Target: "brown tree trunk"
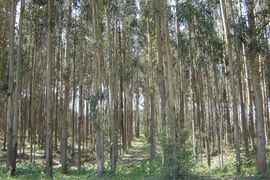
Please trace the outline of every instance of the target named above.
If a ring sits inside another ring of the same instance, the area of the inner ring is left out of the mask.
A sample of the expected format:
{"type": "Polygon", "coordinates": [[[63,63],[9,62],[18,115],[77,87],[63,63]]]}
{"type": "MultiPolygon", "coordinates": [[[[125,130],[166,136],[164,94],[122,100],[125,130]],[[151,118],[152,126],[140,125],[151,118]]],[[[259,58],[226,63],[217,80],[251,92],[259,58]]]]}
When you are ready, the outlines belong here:
{"type": "Polygon", "coordinates": [[[138,138],[139,138],[140,134],[140,114],[139,103],[140,97],[139,82],[139,71],[137,68],[136,73],[137,78],[136,83],[137,83],[136,86],[137,86],[136,89],[136,117],[135,132],[135,137],[138,138]]]}
{"type": "Polygon", "coordinates": [[[259,57],[257,49],[258,42],[256,37],[257,31],[255,22],[254,9],[254,4],[253,0],[251,0],[247,2],[249,28],[248,31],[249,38],[247,55],[249,63],[251,70],[251,81],[253,88],[254,92],[255,108],[256,116],[256,120],[257,148],[257,157],[258,169],[260,173],[266,173],[267,169],[266,157],[265,136],[264,118],[263,113],[263,105],[262,92],[260,82],[260,76],[259,67],[260,69],[259,57]]]}
{"type": "Polygon", "coordinates": [[[10,27],[9,32],[10,30],[9,39],[9,55],[8,53],[9,61],[9,66],[8,81],[7,102],[7,167],[10,172],[11,175],[13,175],[15,171],[14,167],[13,166],[13,124],[14,110],[13,103],[14,83],[14,58],[15,58],[14,54],[15,26],[16,6],[16,0],[12,0],[11,2],[10,21],[10,27]]]}
{"type": "Polygon", "coordinates": [[[230,80],[231,88],[232,100],[233,112],[234,132],[235,143],[236,153],[236,173],[240,173],[241,169],[240,149],[240,137],[239,128],[238,115],[238,111],[237,104],[238,106],[237,97],[236,85],[235,74],[235,58],[233,57],[232,50],[232,44],[231,46],[232,41],[230,37],[231,37],[229,26],[227,18],[226,7],[225,9],[225,4],[224,0],[220,0],[221,9],[222,15],[223,26],[224,30],[225,40],[226,45],[224,46],[226,47],[229,61],[230,69],[230,80]]]}
{"type": "Polygon", "coordinates": [[[25,1],[23,0],[21,0],[20,18],[19,23],[19,42],[17,52],[17,57],[16,76],[16,83],[14,95],[14,110],[13,125],[12,144],[12,165],[11,174],[13,174],[15,172],[16,168],[17,150],[18,142],[17,138],[18,134],[18,126],[19,122],[18,118],[19,110],[18,105],[20,97],[20,93],[21,75],[21,63],[22,47],[23,39],[22,34],[23,36],[22,31],[24,15],[25,1]]]}
{"type": "MultiPolygon", "coordinates": [[[[96,94],[101,94],[102,92],[102,80],[101,63],[102,63],[100,37],[100,24],[98,12],[99,5],[99,1],[95,0],[93,0],[92,8],[93,16],[93,23],[95,39],[96,47],[95,55],[97,60],[97,67],[96,65],[97,71],[97,75],[96,94]]],[[[97,125],[96,136],[96,143],[97,163],[97,171],[99,176],[103,176],[104,172],[104,154],[103,125],[103,116],[101,110],[102,100],[98,98],[98,104],[96,124],[97,125]]]]}
{"type": "Polygon", "coordinates": [[[52,73],[51,69],[52,59],[52,50],[53,46],[52,35],[52,30],[53,4],[53,0],[48,0],[48,26],[47,45],[47,60],[46,79],[46,97],[47,95],[46,102],[46,151],[46,174],[48,177],[52,177],[53,167],[52,168],[53,163],[52,150],[53,146],[52,139],[52,91],[51,87],[52,83],[52,73]]]}
{"type": "Polygon", "coordinates": [[[155,96],[154,92],[154,88],[153,87],[151,88],[150,97],[151,116],[150,119],[150,138],[149,136],[150,146],[151,151],[150,154],[152,156],[150,156],[153,161],[156,157],[156,130],[155,109],[155,105],[154,96],[155,96]]]}
{"type": "Polygon", "coordinates": [[[78,169],[80,169],[81,163],[81,145],[82,137],[82,133],[81,128],[82,130],[83,116],[83,88],[82,79],[80,79],[81,83],[80,81],[79,92],[79,109],[78,126],[78,154],[77,165],[78,169]]]}
{"type": "Polygon", "coordinates": [[[69,0],[68,3],[67,17],[66,32],[66,38],[65,57],[65,63],[64,78],[63,78],[65,82],[64,97],[64,105],[62,121],[61,136],[61,157],[62,169],[62,173],[67,174],[67,148],[68,140],[67,118],[69,101],[69,84],[70,64],[70,37],[69,39],[70,33],[71,22],[72,4],[72,0],[69,0]]]}

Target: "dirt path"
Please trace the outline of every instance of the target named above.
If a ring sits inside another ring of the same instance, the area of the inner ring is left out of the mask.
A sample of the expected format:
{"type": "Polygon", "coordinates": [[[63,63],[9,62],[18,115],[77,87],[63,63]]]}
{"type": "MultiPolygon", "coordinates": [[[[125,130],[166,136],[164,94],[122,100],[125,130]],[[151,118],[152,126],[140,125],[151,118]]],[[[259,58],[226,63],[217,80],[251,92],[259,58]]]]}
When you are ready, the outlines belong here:
{"type": "Polygon", "coordinates": [[[129,165],[127,166],[133,165],[140,162],[140,161],[145,160],[150,158],[149,153],[147,151],[147,147],[148,145],[141,139],[134,139],[132,142],[132,147],[128,150],[127,154],[126,152],[122,158],[122,163],[129,165]]]}

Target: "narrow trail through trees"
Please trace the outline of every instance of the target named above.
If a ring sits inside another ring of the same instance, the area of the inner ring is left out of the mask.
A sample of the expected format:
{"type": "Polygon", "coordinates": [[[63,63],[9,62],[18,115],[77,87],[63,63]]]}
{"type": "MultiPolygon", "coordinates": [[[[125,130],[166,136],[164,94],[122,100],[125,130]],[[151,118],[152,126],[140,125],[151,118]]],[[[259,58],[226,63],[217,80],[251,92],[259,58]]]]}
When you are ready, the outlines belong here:
{"type": "Polygon", "coordinates": [[[150,159],[150,155],[148,151],[147,150],[147,146],[148,146],[146,142],[142,139],[137,139],[137,138],[132,141],[132,146],[128,151],[128,152],[124,154],[121,161],[122,163],[127,165],[130,166],[140,162],[144,160],[150,159]]]}

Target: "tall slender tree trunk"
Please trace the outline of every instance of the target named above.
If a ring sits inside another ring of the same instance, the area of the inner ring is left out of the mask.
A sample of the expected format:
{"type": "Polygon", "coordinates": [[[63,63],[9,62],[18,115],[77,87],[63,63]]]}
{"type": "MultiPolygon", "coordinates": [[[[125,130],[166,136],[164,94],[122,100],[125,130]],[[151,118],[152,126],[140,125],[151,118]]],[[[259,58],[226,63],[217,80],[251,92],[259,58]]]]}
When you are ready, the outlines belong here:
{"type": "Polygon", "coordinates": [[[158,57],[158,70],[159,82],[158,80],[159,87],[159,91],[161,102],[160,108],[161,110],[161,127],[162,131],[165,131],[166,127],[166,100],[165,87],[164,70],[163,51],[162,42],[163,44],[162,39],[161,25],[162,27],[161,20],[161,2],[157,0],[154,4],[155,8],[155,13],[156,11],[155,18],[155,25],[156,33],[158,57]]]}
{"type": "Polygon", "coordinates": [[[172,166],[173,174],[172,179],[176,179],[178,175],[178,164],[176,138],[176,134],[175,123],[176,119],[175,112],[175,96],[173,82],[174,81],[173,76],[174,73],[173,70],[172,58],[170,40],[168,18],[169,20],[166,9],[168,8],[168,3],[163,1],[162,5],[163,9],[162,14],[162,28],[164,37],[164,45],[166,64],[167,66],[165,75],[165,79],[167,83],[168,87],[167,86],[168,92],[168,97],[169,101],[167,101],[168,113],[168,118],[170,133],[171,138],[172,154],[172,166]]]}
{"type": "MultiPolygon", "coordinates": [[[[183,68],[184,70],[184,63],[181,57],[181,50],[180,33],[180,19],[177,15],[176,20],[176,24],[177,40],[176,39],[177,46],[177,56],[179,63],[178,62],[179,80],[179,94],[180,114],[180,129],[181,131],[184,127],[185,123],[185,104],[184,87],[184,79],[183,77],[184,73],[183,68]]],[[[179,8],[176,8],[176,14],[179,14],[179,8]]],[[[178,0],[175,0],[176,6],[178,6],[178,0]]]]}
{"type": "Polygon", "coordinates": [[[248,105],[249,121],[248,128],[250,132],[249,134],[250,134],[251,143],[254,150],[256,149],[255,135],[254,118],[254,111],[252,89],[250,75],[250,69],[247,61],[246,54],[246,48],[244,44],[243,45],[244,62],[245,66],[246,81],[247,87],[247,101],[248,105]]]}
{"type": "Polygon", "coordinates": [[[260,71],[259,73],[260,66],[259,57],[257,49],[258,44],[257,35],[256,37],[257,31],[255,21],[254,9],[255,5],[253,0],[249,0],[251,1],[247,1],[247,10],[249,27],[248,32],[249,38],[247,56],[251,70],[251,83],[253,87],[254,93],[256,121],[257,146],[257,157],[258,169],[260,173],[266,173],[267,169],[266,155],[265,138],[264,116],[263,115],[263,106],[262,91],[260,83],[260,71]]]}
{"type": "Polygon", "coordinates": [[[121,137],[123,149],[123,151],[125,151],[127,150],[126,139],[125,129],[124,122],[125,121],[124,118],[124,84],[123,74],[124,62],[124,54],[122,46],[121,34],[123,36],[121,33],[121,29],[119,24],[118,27],[118,32],[119,48],[120,66],[120,85],[119,83],[120,89],[119,95],[120,97],[119,117],[121,133],[121,137]]]}
{"type": "MultiPolygon", "coordinates": [[[[100,35],[100,25],[98,11],[100,6],[99,5],[99,1],[97,0],[93,0],[92,8],[93,16],[93,23],[95,38],[96,45],[96,49],[95,53],[97,61],[97,75],[96,94],[100,94],[102,90],[102,83],[101,60],[102,60],[101,56],[101,52],[100,35]]],[[[96,124],[97,124],[96,137],[96,143],[97,163],[97,171],[99,176],[103,176],[104,172],[104,154],[103,125],[103,116],[101,110],[102,100],[98,98],[98,108],[96,124]]]]}
{"type": "Polygon", "coordinates": [[[239,92],[240,97],[241,113],[242,126],[243,136],[245,150],[245,154],[248,155],[249,149],[248,138],[249,138],[247,129],[246,112],[246,106],[244,101],[243,88],[242,78],[240,77],[242,77],[241,72],[242,72],[241,68],[242,68],[240,64],[236,66],[240,67],[238,71],[238,75],[236,76],[238,76],[239,92]]]}
{"type": "Polygon", "coordinates": [[[53,0],[48,0],[48,24],[47,45],[47,58],[46,79],[46,97],[47,95],[46,102],[46,148],[45,152],[46,156],[46,173],[48,177],[52,177],[53,167],[52,168],[53,163],[52,150],[53,147],[52,138],[52,91],[51,87],[52,83],[52,72],[51,68],[52,64],[52,50],[53,46],[52,35],[52,27],[53,7],[53,0]]]}
{"type": "MultiPolygon", "coordinates": [[[[157,66],[158,71],[158,75],[159,79],[158,82],[160,98],[160,112],[161,130],[161,134],[165,136],[167,132],[166,109],[166,100],[167,102],[166,96],[165,81],[164,62],[163,57],[164,59],[164,55],[163,51],[164,51],[162,44],[163,44],[162,32],[163,34],[161,26],[162,27],[163,26],[162,21],[162,5],[160,0],[156,0],[155,2],[154,0],[155,16],[155,26],[156,36],[157,46],[158,64],[158,68],[157,66]]],[[[168,155],[166,153],[166,147],[162,146],[162,160],[163,164],[167,159],[168,155]]]]}
{"type": "Polygon", "coordinates": [[[118,157],[118,85],[118,68],[117,64],[118,62],[116,57],[114,56],[112,56],[112,44],[111,39],[112,41],[110,29],[109,27],[110,23],[110,14],[111,13],[107,12],[107,27],[109,43],[109,56],[111,63],[111,68],[112,78],[111,82],[112,110],[113,111],[112,114],[113,114],[111,128],[112,137],[111,154],[111,170],[114,171],[115,171],[118,157]]]}
{"type": "MultiPolygon", "coordinates": [[[[154,70],[152,56],[152,47],[150,29],[150,25],[149,18],[147,15],[146,19],[147,23],[147,44],[148,44],[147,56],[149,63],[148,65],[147,63],[148,68],[146,68],[146,71],[149,71],[146,76],[146,80],[149,81],[149,86],[147,90],[145,91],[150,91],[146,94],[148,94],[150,101],[150,113],[151,111],[150,120],[150,126],[149,130],[150,130],[149,134],[150,150],[150,156],[152,160],[156,158],[156,129],[155,110],[155,92],[153,78],[153,72],[154,70]]],[[[150,7],[148,0],[146,1],[146,5],[148,9],[150,7]]]]}
{"type": "Polygon", "coordinates": [[[151,117],[150,118],[150,145],[151,153],[150,151],[151,158],[153,161],[156,157],[156,128],[155,111],[155,105],[154,96],[155,96],[154,92],[154,88],[152,86],[151,91],[153,91],[149,93],[151,93],[150,96],[151,117]]]}
{"type": "MultiPolygon", "coordinates": [[[[240,102],[241,108],[241,118],[242,126],[243,136],[245,151],[246,157],[248,154],[249,150],[249,146],[248,142],[249,136],[247,125],[246,107],[245,100],[244,102],[245,97],[244,95],[246,94],[245,91],[246,90],[244,81],[242,77],[243,73],[243,69],[245,69],[245,68],[242,64],[246,63],[244,58],[240,58],[240,54],[237,52],[240,51],[241,53],[242,45],[241,43],[237,43],[235,39],[234,45],[235,43],[236,48],[234,48],[236,56],[236,59],[238,59],[238,63],[236,65],[236,71],[238,72],[237,75],[237,76],[239,87],[240,102]]],[[[239,9],[237,9],[238,12],[241,16],[242,14],[241,10],[242,8],[241,3],[239,1],[239,9]]],[[[242,26],[240,26],[240,32],[242,35],[243,31],[242,26]]],[[[241,24],[241,18],[239,18],[238,23],[241,24]]]]}
{"type": "MultiPolygon", "coordinates": [[[[77,121],[75,115],[75,108],[76,92],[77,91],[76,84],[76,39],[75,37],[73,43],[74,47],[73,62],[73,87],[72,104],[72,137],[71,152],[71,156],[74,157],[75,153],[75,145],[76,129],[75,124],[78,124],[76,123],[77,121]]],[[[75,22],[75,26],[76,28],[76,24],[75,22]]],[[[76,31],[75,29],[75,33],[76,35],[76,31]]]]}
{"type": "MultiPolygon", "coordinates": [[[[0,33],[1,31],[1,36],[0,34],[1,40],[1,54],[0,61],[1,59],[0,72],[0,77],[2,77],[1,79],[3,80],[6,75],[7,67],[6,69],[6,64],[9,64],[9,58],[5,58],[6,56],[6,52],[8,41],[7,33],[8,31],[8,26],[10,26],[10,22],[11,18],[8,18],[10,14],[8,13],[10,12],[9,9],[10,1],[6,0],[5,1],[1,1],[3,6],[4,11],[5,9],[5,13],[3,13],[3,15],[1,19],[5,19],[1,22],[4,22],[0,25],[2,26],[0,33]],[[3,31],[3,35],[2,33],[3,31]]],[[[3,100],[1,105],[3,106],[2,117],[2,124],[4,140],[3,141],[3,150],[6,150],[7,142],[7,100],[3,100]]]]}
{"type": "Polygon", "coordinates": [[[17,57],[16,76],[16,82],[14,100],[14,112],[13,123],[12,148],[12,167],[11,174],[13,174],[15,172],[16,168],[17,150],[18,140],[17,141],[18,133],[18,123],[19,125],[18,118],[18,110],[19,110],[18,106],[20,95],[20,89],[21,69],[21,61],[22,45],[23,41],[22,32],[23,23],[24,15],[25,1],[23,0],[21,0],[20,16],[19,25],[19,42],[17,52],[17,57]]]}
{"type": "Polygon", "coordinates": [[[229,60],[230,70],[230,79],[232,98],[233,113],[234,131],[235,144],[236,152],[236,173],[240,173],[241,169],[240,149],[240,138],[239,129],[238,114],[238,110],[237,105],[238,107],[237,96],[235,74],[235,60],[232,53],[232,47],[231,42],[232,44],[231,37],[230,39],[231,35],[229,32],[230,31],[228,27],[227,15],[226,11],[225,4],[224,0],[220,0],[221,9],[223,25],[224,30],[225,40],[226,45],[225,46],[227,50],[229,60]]]}
{"type": "Polygon", "coordinates": [[[139,138],[140,134],[140,112],[139,103],[140,97],[139,82],[139,71],[137,68],[136,76],[137,80],[136,81],[137,85],[136,94],[136,117],[135,132],[135,137],[138,138],[139,138]]]}
{"type": "Polygon", "coordinates": [[[30,139],[30,162],[32,162],[33,146],[32,140],[33,134],[33,133],[30,129],[32,129],[32,124],[33,110],[32,106],[33,102],[33,81],[35,73],[35,53],[36,47],[35,49],[36,43],[36,38],[35,27],[31,26],[30,29],[30,50],[31,66],[29,88],[30,93],[29,96],[29,103],[28,114],[29,112],[28,124],[29,128],[28,132],[28,136],[30,139]]]}
{"type": "Polygon", "coordinates": [[[65,62],[64,79],[65,83],[64,96],[64,111],[62,120],[61,139],[61,157],[62,169],[62,173],[67,174],[67,138],[68,140],[67,133],[67,119],[69,100],[69,84],[70,64],[70,39],[69,41],[71,22],[72,4],[72,0],[69,0],[68,3],[67,17],[66,32],[66,38],[65,57],[65,62]]]}
{"type": "Polygon", "coordinates": [[[14,109],[13,105],[14,81],[14,58],[15,58],[14,54],[14,50],[15,30],[15,26],[16,6],[16,0],[11,0],[10,22],[10,27],[9,32],[10,30],[9,39],[9,66],[8,81],[7,102],[7,167],[10,172],[11,175],[13,175],[15,171],[14,167],[13,166],[13,136],[13,125],[14,109]]]}
{"type": "Polygon", "coordinates": [[[260,60],[256,59],[254,59],[252,60],[256,62],[252,62],[252,74],[251,81],[254,88],[255,109],[256,124],[257,142],[257,156],[258,168],[260,173],[266,173],[267,169],[266,156],[265,137],[264,120],[263,111],[263,107],[262,102],[263,104],[262,95],[259,77],[258,62],[260,60]]]}
{"type": "Polygon", "coordinates": [[[79,109],[78,126],[78,154],[77,165],[78,169],[80,169],[81,163],[81,148],[82,134],[81,127],[82,129],[83,117],[83,83],[82,85],[83,80],[81,76],[80,80],[79,93],[79,109]]]}
{"type": "MultiPolygon", "coordinates": [[[[56,87],[55,104],[56,102],[55,108],[57,109],[55,109],[54,126],[54,151],[57,152],[58,136],[58,131],[59,133],[58,127],[60,123],[59,122],[60,107],[59,106],[59,93],[60,89],[58,85],[57,85],[59,81],[60,83],[59,75],[57,74],[55,79],[56,87]]],[[[61,51],[61,38],[62,30],[63,29],[59,28],[58,35],[58,45],[57,54],[56,71],[60,73],[60,69],[61,51]]]]}

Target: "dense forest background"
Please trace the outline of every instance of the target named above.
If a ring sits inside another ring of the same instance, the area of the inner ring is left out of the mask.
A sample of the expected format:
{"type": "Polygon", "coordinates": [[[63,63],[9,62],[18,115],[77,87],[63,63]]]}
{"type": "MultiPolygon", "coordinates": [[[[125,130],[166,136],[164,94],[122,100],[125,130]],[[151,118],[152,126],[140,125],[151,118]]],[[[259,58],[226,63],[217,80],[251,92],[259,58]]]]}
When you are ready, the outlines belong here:
{"type": "Polygon", "coordinates": [[[150,163],[157,162],[153,167],[153,173],[162,172],[161,179],[180,179],[186,177],[191,168],[199,170],[198,163],[209,169],[213,167],[223,168],[230,164],[234,175],[246,175],[246,167],[252,167],[256,169],[253,174],[259,173],[266,177],[269,170],[267,163],[269,156],[270,128],[269,112],[270,96],[270,0],[113,0],[0,0],[0,127],[1,149],[0,154],[1,176],[20,174],[21,162],[28,162],[43,166],[48,177],[53,177],[53,170],[61,169],[62,174],[72,173],[72,167],[85,168],[87,163],[94,164],[98,176],[106,176],[107,172],[118,173],[123,158],[133,150],[140,141],[150,149],[143,150],[141,155],[149,154],[150,163]]]}

